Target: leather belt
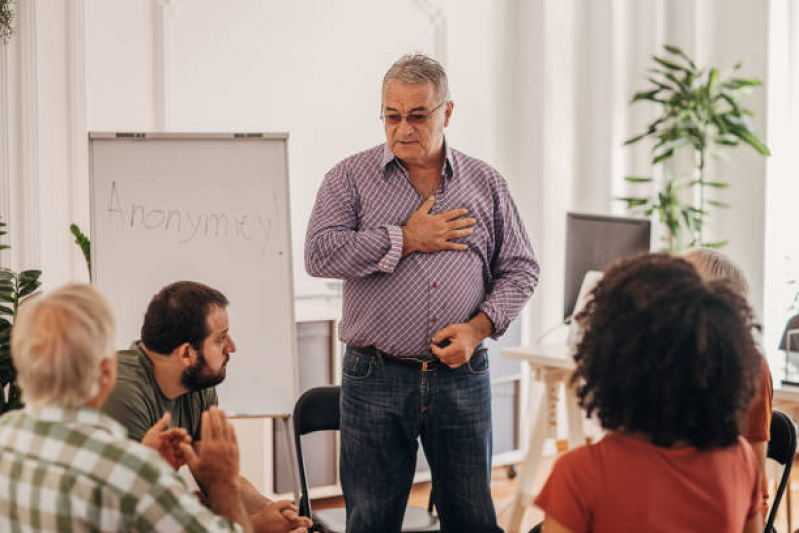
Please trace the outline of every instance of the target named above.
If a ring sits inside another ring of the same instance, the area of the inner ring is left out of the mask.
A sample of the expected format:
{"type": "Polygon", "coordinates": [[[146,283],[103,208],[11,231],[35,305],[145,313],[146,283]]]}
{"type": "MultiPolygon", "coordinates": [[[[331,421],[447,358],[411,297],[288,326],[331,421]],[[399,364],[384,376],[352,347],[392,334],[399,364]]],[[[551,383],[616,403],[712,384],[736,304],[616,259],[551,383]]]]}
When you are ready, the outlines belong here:
{"type": "Polygon", "coordinates": [[[351,347],[355,350],[363,354],[383,360],[392,363],[415,367],[421,371],[434,371],[444,364],[438,359],[430,359],[422,360],[411,357],[400,357],[389,354],[380,350],[373,346],[368,346],[364,347],[351,347]]]}

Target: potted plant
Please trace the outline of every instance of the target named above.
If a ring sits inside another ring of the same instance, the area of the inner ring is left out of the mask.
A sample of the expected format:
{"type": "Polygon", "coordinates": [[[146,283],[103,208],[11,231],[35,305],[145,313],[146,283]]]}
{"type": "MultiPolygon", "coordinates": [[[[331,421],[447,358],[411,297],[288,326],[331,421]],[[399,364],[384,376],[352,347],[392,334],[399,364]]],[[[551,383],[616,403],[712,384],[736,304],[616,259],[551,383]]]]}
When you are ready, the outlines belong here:
{"type": "MultiPolygon", "coordinates": [[[[41,270],[27,270],[17,273],[7,268],[0,268],[0,413],[22,407],[20,390],[16,381],[16,372],[11,358],[10,341],[12,327],[20,304],[32,295],[41,284],[39,278],[41,274],[41,270]]],[[[0,222],[0,236],[6,235],[6,223],[0,222]]],[[[0,249],[9,249],[8,245],[0,244],[0,249]]]]}
{"type": "Polygon", "coordinates": [[[12,8],[13,0],[0,0],[0,42],[3,43],[7,42],[13,32],[13,10],[12,8]]]}
{"type": "MultiPolygon", "coordinates": [[[[665,230],[665,248],[674,252],[692,246],[723,246],[725,241],[707,242],[704,237],[705,222],[709,214],[708,207],[728,207],[726,203],[708,198],[707,188],[720,190],[728,187],[729,183],[720,178],[710,179],[707,164],[710,157],[722,155],[721,149],[746,144],[765,156],[770,155],[769,150],[754,132],[751,122],[752,112],[741,105],[739,99],[761,84],[758,79],[735,77],[742,64],[724,70],[714,67],[702,69],[677,46],[665,45],[664,57],[653,56],[655,67],[648,69],[651,87],[634,95],[630,103],[653,102],[660,106],[660,114],[639,134],[627,140],[624,145],[632,145],[646,138],[654,141],[652,149],[652,165],[662,165],[663,171],[659,188],[654,194],[619,198],[633,214],[648,216],[656,215],[665,230]],[[678,175],[673,168],[674,157],[688,151],[692,168],[690,175],[678,175]]],[[[625,181],[637,185],[655,183],[652,177],[627,176],[625,181]]]]}

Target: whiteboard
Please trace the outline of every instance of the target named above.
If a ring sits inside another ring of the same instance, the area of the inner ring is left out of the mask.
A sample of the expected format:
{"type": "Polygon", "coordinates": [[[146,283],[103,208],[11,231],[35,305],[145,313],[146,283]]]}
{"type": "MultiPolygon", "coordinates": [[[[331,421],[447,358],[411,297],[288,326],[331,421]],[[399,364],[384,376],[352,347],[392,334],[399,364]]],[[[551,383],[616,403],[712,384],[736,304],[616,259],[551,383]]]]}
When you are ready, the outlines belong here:
{"type": "Polygon", "coordinates": [[[144,314],[151,297],[167,284],[181,280],[198,281],[220,290],[229,300],[230,333],[238,348],[229,361],[225,382],[217,387],[220,407],[232,415],[279,416],[291,414],[297,390],[288,183],[287,134],[264,134],[90,133],[92,282],[111,300],[118,321],[117,348],[126,348],[139,337],[144,314]]]}

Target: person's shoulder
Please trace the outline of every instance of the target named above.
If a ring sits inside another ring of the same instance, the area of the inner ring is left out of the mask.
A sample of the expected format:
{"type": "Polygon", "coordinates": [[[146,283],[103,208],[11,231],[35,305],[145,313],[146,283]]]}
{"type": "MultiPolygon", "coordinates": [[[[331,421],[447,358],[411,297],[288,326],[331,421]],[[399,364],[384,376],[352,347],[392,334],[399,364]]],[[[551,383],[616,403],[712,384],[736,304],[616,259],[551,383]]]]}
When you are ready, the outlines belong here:
{"type": "Polygon", "coordinates": [[[553,471],[558,471],[560,475],[565,477],[580,485],[595,479],[599,474],[602,462],[607,453],[608,443],[603,439],[596,443],[592,443],[577,447],[566,452],[557,459],[553,467],[553,471]]]}
{"type": "Polygon", "coordinates": [[[467,175],[472,180],[481,180],[494,189],[507,190],[507,184],[499,170],[483,160],[473,156],[468,155],[461,151],[454,148],[448,148],[452,157],[453,171],[462,175],[467,175]]]}
{"type": "Polygon", "coordinates": [[[361,171],[372,170],[381,167],[387,155],[387,147],[385,143],[380,144],[347,157],[341,160],[331,169],[330,173],[349,173],[361,171]]]}

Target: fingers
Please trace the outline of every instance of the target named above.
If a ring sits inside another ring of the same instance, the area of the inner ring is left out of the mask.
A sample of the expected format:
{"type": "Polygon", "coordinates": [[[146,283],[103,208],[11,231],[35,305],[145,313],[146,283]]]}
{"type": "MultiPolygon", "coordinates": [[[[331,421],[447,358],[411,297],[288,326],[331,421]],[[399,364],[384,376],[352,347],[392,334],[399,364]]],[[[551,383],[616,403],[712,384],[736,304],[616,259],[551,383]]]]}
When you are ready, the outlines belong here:
{"type": "Polygon", "coordinates": [[[443,250],[464,251],[468,250],[469,246],[465,244],[446,241],[443,245],[441,249],[443,250]]]}
{"type": "Polygon", "coordinates": [[[455,229],[460,229],[469,227],[474,226],[478,221],[474,218],[456,218],[458,219],[448,221],[450,228],[455,229]]]}
{"type": "Polygon", "coordinates": [[[274,509],[278,511],[285,516],[285,512],[288,510],[296,510],[293,504],[290,500],[276,500],[271,503],[274,509]]]}
{"type": "Polygon", "coordinates": [[[433,336],[432,341],[434,344],[438,344],[445,340],[455,335],[456,329],[453,323],[437,331],[433,336]]]}
{"type": "Polygon", "coordinates": [[[182,441],[189,437],[188,432],[183,428],[173,428],[159,433],[158,437],[163,440],[169,440],[182,441]]]}
{"type": "Polygon", "coordinates": [[[426,199],[420,207],[418,211],[420,211],[426,214],[430,212],[435,202],[435,195],[431,195],[426,199]]]}
{"type": "Polygon", "coordinates": [[[219,439],[221,434],[220,421],[220,411],[216,406],[212,406],[202,414],[202,428],[201,432],[204,440],[209,439],[219,439]]]}
{"type": "MultiPolygon", "coordinates": [[[[436,215],[446,221],[451,221],[458,218],[462,217],[468,214],[470,212],[466,209],[455,209],[439,213],[436,215]]],[[[476,223],[476,220],[472,223],[472,224],[476,223]]],[[[469,220],[474,220],[473,218],[469,220]]]]}
{"type": "Polygon", "coordinates": [[[165,412],[164,414],[158,422],[155,423],[151,429],[156,429],[159,433],[166,430],[168,427],[170,422],[171,416],[169,412],[165,412]]]}
{"type": "Polygon", "coordinates": [[[455,239],[465,237],[470,235],[475,232],[474,228],[466,228],[468,229],[452,230],[447,234],[447,240],[455,239]]]}
{"type": "Polygon", "coordinates": [[[179,446],[184,458],[186,463],[189,467],[192,472],[194,472],[199,464],[200,460],[199,458],[190,444],[182,442],[179,446]]]}

